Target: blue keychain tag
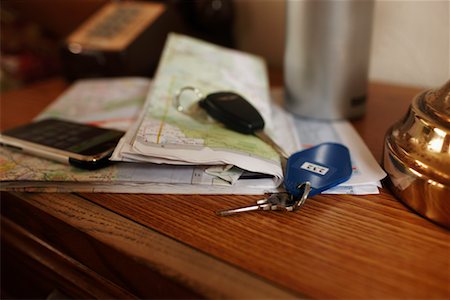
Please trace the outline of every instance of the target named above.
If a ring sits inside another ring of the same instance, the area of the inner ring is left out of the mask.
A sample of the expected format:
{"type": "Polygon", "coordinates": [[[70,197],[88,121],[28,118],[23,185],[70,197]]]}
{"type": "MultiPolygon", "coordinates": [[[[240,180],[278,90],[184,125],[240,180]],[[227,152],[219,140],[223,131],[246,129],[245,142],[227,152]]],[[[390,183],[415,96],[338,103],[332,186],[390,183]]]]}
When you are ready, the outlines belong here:
{"type": "Polygon", "coordinates": [[[311,197],[348,180],[352,174],[352,168],[349,150],[343,145],[335,143],[323,143],[311,148],[295,153],[289,157],[286,167],[286,172],[284,182],[286,190],[295,198],[302,196],[303,191],[298,187],[309,181],[311,189],[307,197],[311,197]]]}
{"type": "Polygon", "coordinates": [[[286,164],[284,184],[287,192],[274,193],[267,198],[259,200],[253,205],[218,211],[217,214],[223,216],[233,215],[237,213],[259,210],[271,210],[296,211],[302,207],[308,197],[311,197],[348,180],[352,174],[352,168],[349,151],[345,146],[335,143],[324,143],[309,149],[295,153],[289,157],[286,164]]]}

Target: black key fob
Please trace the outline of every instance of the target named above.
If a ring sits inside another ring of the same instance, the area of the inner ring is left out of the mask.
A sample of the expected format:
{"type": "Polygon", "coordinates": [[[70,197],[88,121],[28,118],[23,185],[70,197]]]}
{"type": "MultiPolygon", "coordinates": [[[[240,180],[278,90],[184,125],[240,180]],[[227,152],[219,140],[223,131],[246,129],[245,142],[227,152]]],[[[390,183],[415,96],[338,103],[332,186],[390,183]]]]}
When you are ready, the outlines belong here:
{"type": "Polygon", "coordinates": [[[263,119],[259,112],[254,107],[254,106],[241,96],[232,92],[218,92],[207,95],[204,99],[199,101],[199,104],[211,117],[220,122],[230,129],[245,134],[252,134],[256,131],[262,130],[265,124],[263,119]]]}

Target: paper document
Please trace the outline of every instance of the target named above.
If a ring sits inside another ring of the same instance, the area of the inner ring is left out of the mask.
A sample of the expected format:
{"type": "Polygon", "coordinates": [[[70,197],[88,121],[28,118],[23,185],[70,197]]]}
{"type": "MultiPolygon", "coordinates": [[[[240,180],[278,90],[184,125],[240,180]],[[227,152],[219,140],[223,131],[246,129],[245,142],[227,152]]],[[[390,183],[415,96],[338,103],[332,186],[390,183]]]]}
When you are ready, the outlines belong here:
{"type": "Polygon", "coordinates": [[[65,119],[71,121],[85,123],[97,126],[127,131],[131,124],[135,121],[138,114],[141,110],[151,85],[149,79],[136,77],[127,77],[125,78],[91,79],[77,81],[64,93],[54,102],[45,109],[36,119],[39,120],[52,117],[65,119]]]}
{"type": "MultiPolygon", "coordinates": [[[[254,105],[264,118],[269,131],[271,127],[271,109],[268,80],[265,63],[260,57],[229,49],[177,34],[171,34],[168,38],[155,78],[153,86],[148,96],[142,115],[116,150],[112,158],[114,160],[122,160],[180,165],[232,165],[244,170],[272,175],[275,187],[281,183],[282,171],[278,155],[270,146],[253,135],[241,134],[227,129],[221,124],[178,111],[174,102],[174,95],[183,87],[195,87],[204,94],[220,91],[232,91],[241,95],[254,105]]],[[[195,105],[199,99],[194,98],[190,101],[185,101],[185,106],[195,105]]]]}
{"type": "MultiPolygon", "coordinates": [[[[180,88],[190,86],[200,89],[204,94],[220,91],[233,91],[244,96],[260,111],[265,120],[267,133],[290,154],[323,142],[337,142],[348,146],[352,158],[353,174],[350,180],[325,192],[343,194],[373,194],[379,192],[380,181],[385,175],[357,133],[347,121],[324,122],[295,117],[275,103],[282,103],[283,89],[275,89],[269,92],[265,67],[260,58],[179,35],[171,35],[164,51],[155,81],[143,78],[90,79],[77,81],[37,118],[57,117],[127,131],[111,157],[118,162],[103,169],[92,171],[82,170],[0,147],[0,190],[62,192],[98,192],[196,194],[263,194],[282,190],[282,170],[277,153],[269,146],[254,136],[240,134],[229,130],[212,120],[196,115],[182,113],[175,108],[173,97],[180,88]],[[249,178],[247,171],[255,172],[249,178]]],[[[195,105],[196,98],[183,101],[184,106],[195,105]]]]}
{"type": "MultiPolygon", "coordinates": [[[[2,147],[0,151],[0,189],[5,190],[56,192],[168,193],[177,194],[262,194],[279,190],[272,179],[266,178],[239,180],[232,185],[213,174],[206,172],[209,166],[185,166],[138,163],[119,163],[98,171],[86,171],[7,149],[2,147]]],[[[148,89],[151,85],[150,80],[141,78],[121,78],[117,79],[80,80],[43,112],[37,119],[52,116],[75,120],[83,119],[86,123],[96,123],[100,121],[104,125],[124,130],[132,123],[142,106],[148,89]],[[80,103],[86,105],[93,101],[99,101],[89,114],[78,108],[80,103]],[[104,88],[110,92],[107,98],[103,98],[104,88]],[[116,120],[131,120],[127,122],[116,122],[116,120]]],[[[379,179],[385,176],[383,172],[348,122],[322,122],[295,118],[276,104],[272,109],[272,119],[280,130],[275,140],[291,153],[319,142],[331,141],[342,142],[350,148],[355,172],[351,180],[354,185],[346,183],[326,192],[333,193],[368,194],[378,193],[379,179]]],[[[278,102],[282,96],[282,89],[274,89],[271,97],[278,102]]]]}
{"type": "MultiPolygon", "coordinates": [[[[219,177],[220,173],[217,168],[206,172],[209,166],[187,166],[173,165],[169,166],[144,163],[118,163],[99,170],[91,171],[81,169],[0,147],[0,190],[55,192],[108,192],[131,193],[177,193],[258,194],[265,190],[274,190],[275,186],[272,179],[249,180],[233,185],[219,177]]],[[[151,80],[144,78],[116,78],[114,79],[95,79],[81,80],[75,83],[53,103],[42,112],[36,119],[55,117],[126,131],[136,119],[144,104],[146,96],[151,85],[151,80]]]]}

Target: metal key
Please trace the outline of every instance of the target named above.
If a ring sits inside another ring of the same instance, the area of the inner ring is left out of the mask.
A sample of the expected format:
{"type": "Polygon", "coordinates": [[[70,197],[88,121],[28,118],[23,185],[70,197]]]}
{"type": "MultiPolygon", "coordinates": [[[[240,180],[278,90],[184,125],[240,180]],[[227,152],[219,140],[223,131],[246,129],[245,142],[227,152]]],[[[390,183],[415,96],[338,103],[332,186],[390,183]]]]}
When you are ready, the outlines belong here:
{"type": "Polygon", "coordinates": [[[268,210],[275,210],[282,206],[281,202],[285,202],[291,196],[287,193],[275,193],[266,198],[259,200],[253,205],[246,206],[230,209],[218,211],[217,214],[221,216],[226,216],[244,212],[254,211],[259,210],[267,211],[268,210]]]}
{"type": "Polygon", "coordinates": [[[287,192],[283,192],[271,194],[269,197],[256,201],[256,204],[252,205],[246,206],[230,209],[217,211],[217,215],[223,216],[227,216],[245,212],[255,211],[260,210],[265,211],[270,210],[293,211],[299,209],[305,202],[310,190],[310,183],[308,182],[303,184],[298,188],[302,189],[301,197],[295,198],[287,192]]]}

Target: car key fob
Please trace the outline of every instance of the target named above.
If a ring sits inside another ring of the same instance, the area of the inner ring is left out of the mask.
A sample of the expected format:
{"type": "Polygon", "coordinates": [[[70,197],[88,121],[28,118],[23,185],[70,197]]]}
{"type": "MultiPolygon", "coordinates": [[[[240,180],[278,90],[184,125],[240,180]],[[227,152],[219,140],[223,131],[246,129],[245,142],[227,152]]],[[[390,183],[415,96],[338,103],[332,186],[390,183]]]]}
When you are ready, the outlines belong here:
{"type": "MultiPolygon", "coordinates": [[[[198,102],[199,106],[205,110],[210,116],[224,125],[229,129],[244,134],[253,134],[264,142],[271,146],[281,157],[287,159],[289,155],[285,151],[282,147],[277,144],[271,137],[264,132],[265,123],[263,118],[256,108],[242,96],[232,92],[216,92],[208,95],[198,102]]],[[[177,107],[180,107],[178,103],[177,107]]]]}
{"type": "Polygon", "coordinates": [[[203,99],[199,101],[199,106],[206,110],[209,115],[232,130],[245,134],[252,134],[263,129],[265,124],[263,119],[259,112],[243,97],[233,92],[216,92],[208,95],[203,99]]]}
{"type": "Polygon", "coordinates": [[[286,190],[295,197],[300,197],[302,192],[298,187],[304,183],[309,182],[311,187],[308,197],[311,197],[348,180],[352,174],[352,168],[349,150],[344,145],[335,143],[323,143],[311,148],[297,152],[290,156],[287,162],[284,183],[286,190]]]}

